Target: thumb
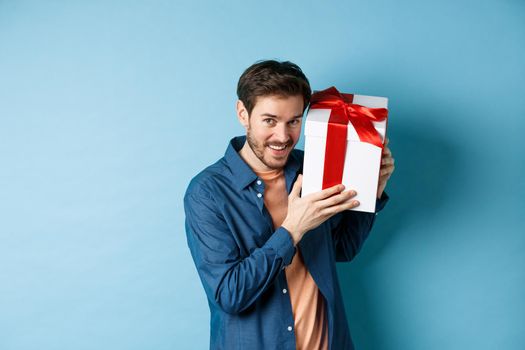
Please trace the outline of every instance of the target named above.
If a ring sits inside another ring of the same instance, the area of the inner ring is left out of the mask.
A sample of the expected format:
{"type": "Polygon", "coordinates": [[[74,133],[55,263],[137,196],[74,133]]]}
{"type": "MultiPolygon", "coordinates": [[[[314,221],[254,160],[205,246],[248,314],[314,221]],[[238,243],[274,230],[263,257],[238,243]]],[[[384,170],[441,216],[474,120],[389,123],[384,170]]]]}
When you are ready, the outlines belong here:
{"type": "Polygon", "coordinates": [[[295,198],[299,198],[302,186],[302,180],[303,176],[304,175],[300,174],[294,184],[290,193],[290,197],[295,198]]]}

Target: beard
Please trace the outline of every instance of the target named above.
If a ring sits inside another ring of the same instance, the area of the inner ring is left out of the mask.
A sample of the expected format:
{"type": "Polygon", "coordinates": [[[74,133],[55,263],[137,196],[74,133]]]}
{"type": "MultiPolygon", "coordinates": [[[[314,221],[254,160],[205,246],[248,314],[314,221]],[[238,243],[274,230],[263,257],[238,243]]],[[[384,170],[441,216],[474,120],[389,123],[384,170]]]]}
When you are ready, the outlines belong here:
{"type": "Polygon", "coordinates": [[[266,148],[270,144],[277,144],[275,143],[260,143],[254,138],[250,127],[248,127],[247,132],[247,142],[249,146],[257,158],[266,166],[270,169],[275,170],[282,169],[286,163],[289,155],[293,146],[292,139],[285,143],[286,147],[288,148],[288,152],[282,157],[277,158],[273,157],[268,153],[266,148]]]}

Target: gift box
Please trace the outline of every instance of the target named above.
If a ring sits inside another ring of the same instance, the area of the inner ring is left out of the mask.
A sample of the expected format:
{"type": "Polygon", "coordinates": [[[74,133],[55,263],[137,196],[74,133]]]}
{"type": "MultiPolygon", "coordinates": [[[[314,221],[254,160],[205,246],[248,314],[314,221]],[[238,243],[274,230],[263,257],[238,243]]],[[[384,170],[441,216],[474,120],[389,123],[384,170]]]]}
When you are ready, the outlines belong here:
{"type": "Polygon", "coordinates": [[[366,212],[375,212],[381,157],[387,126],[388,98],[340,93],[334,86],[323,91],[315,92],[312,96],[304,130],[305,138],[305,149],[303,169],[303,175],[302,196],[304,196],[341,183],[345,185],[345,190],[355,190],[358,195],[351,200],[358,200],[361,205],[351,210],[366,212]]]}

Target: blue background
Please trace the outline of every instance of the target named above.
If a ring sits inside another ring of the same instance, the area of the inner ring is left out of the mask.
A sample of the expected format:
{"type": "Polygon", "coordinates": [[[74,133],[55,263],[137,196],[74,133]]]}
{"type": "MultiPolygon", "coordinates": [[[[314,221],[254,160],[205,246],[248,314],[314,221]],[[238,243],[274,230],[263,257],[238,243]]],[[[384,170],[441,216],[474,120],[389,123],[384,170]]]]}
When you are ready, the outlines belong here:
{"type": "Polygon", "coordinates": [[[234,114],[236,81],[244,69],[260,58],[291,59],[302,67],[316,90],[336,85],[341,91],[390,97],[389,133],[397,167],[387,189],[392,197],[358,259],[339,268],[352,335],[359,349],[525,349],[525,338],[524,133],[525,127],[525,3],[521,1],[369,1],[285,1],[267,2],[235,1],[182,2],[170,1],[0,1],[0,350],[46,349],[204,349],[208,347],[209,317],[205,296],[186,245],[182,196],[191,177],[222,155],[231,136],[244,133],[234,114]]]}

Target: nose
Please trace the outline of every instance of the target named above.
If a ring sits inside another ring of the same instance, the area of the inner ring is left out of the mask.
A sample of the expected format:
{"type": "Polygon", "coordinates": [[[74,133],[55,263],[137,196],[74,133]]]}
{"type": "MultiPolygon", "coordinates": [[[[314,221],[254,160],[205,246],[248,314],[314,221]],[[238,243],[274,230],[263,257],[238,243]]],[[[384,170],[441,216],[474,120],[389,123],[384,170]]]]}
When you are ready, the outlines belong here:
{"type": "Polygon", "coordinates": [[[286,144],[289,140],[287,127],[286,123],[282,123],[278,125],[277,126],[274,131],[274,136],[276,140],[277,141],[284,144],[285,142],[286,144]]]}

